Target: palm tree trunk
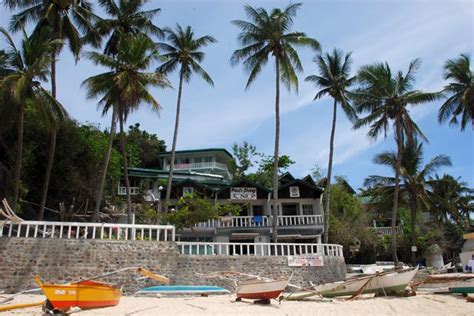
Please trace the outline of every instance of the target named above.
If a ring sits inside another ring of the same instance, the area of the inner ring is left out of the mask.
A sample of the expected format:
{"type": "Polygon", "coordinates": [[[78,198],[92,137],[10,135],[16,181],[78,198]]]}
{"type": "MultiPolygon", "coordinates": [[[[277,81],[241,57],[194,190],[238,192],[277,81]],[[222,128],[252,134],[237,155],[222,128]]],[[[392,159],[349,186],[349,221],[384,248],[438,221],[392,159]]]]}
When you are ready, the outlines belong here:
{"type": "Polygon", "coordinates": [[[399,119],[396,119],[395,125],[396,129],[397,154],[395,170],[395,180],[394,197],[392,213],[391,230],[392,228],[392,239],[391,241],[393,260],[396,267],[398,263],[397,248],[397,241],[396,228],[398,207],[399,193],[399,184],[400,174],[402,155],[403,146],[401,125],[399,119]]]}
{"type": "Polygon", "coordinates": [[[17,144],[17,151],[15,167],[15,174],[14,181],[13,194],[12,211],[16,211],[17,204],[19,195],[20,179],[21,173],[22,157],[23,137],[24,115],[24,104],[19,105],[18,129],[17,144]]]}
{"type": "Polygon", "coordinates": [[[48,159],[42,188],[42,192],[40,206],[38,214],[38,220],[41,221],[43,220],[46,202],[48,191],[49,186],[50,178],[52,171],[55,153],[56,144],[57,136],[57,128],[56,123],[57,122],[53,121],[51,126],[48,155],[48,159]]]}
{"type": "Polygon", "coordinates": [[[324,243],[328,243],[329,225],[330,200],[330,189],[332,174],[333,155],[334,147],[334,141],[336,125],[337,109],[337,102],[334,98],[333,113],[332,128],[330,138],[330,147],[329,156],[328,169],[326,185],[325,192],[324,197],[325,195],[324,219],[324,243]]]}
{"type": "MultiPolygon", "coordinates": [[[[56,144],[57,136],[57,128],[55,118],[53,118],[50,134],[48,155],[48,159],[43,184],[39,211],[38,212],[38,220],[41,221],[43,220],[46,202],[51,174],[54,161],[56,144]]],[[[53,50],[51,53],[51,92],[52,96],[56,99],[56,51],[53,50]]]]}
{"type": "MultiPolygon", "coordinates": [[[[417,210],[418,204],[416,198],[416,190],[415,192],[411,192],[411,246],[416,246],[416,220],[417,210]]],[[[416,252],[412,251],[411,252],[411,262],[414,267],[416,264],[416,252]]]]}
{"type": "Polygon", "coordinates": [[[278,57],[275,58],[276,70],[276,84],[275,107],[275,144],[274,151],[273,174],[273,179],[272,183],[273,191],[272,227],[272,238],[273,242],[278,242],[278,207],[277,209],[278,201],[278,189],[279,185],[278,178],[279,148],[280,128],[280,110],[279,106],[280,98],[280,86],[279,61],[278,57]]]}
{"type": "Polygon", "coordinates": [[[130,185],[128,175],[128,167],[126,149],[126,143],[124,129],[123,130],[124,120],[123,113],[119,113],[120,133],[120,142],[122,155],[124,174],[124,180],[126,189],[127,209],[128,223],[131,224],[132,222],[132,210],[130,190],[130,185]]]}
{"type": "Polygon", "coordinates": [[[182,90],[183,76],[181,71],[180,76],[178,93],[176,113],[175,124],[173,139],[172,147],[171,156],[169,164],[169,170],[167,186],[165,201],[165,207],[167,207],[171,196],[172,182],[174,167],[175,155],[177,142],[179,125],[180,109],[182,90]]]}
{"type": "Polygon", "coordinates": [[[93,214],[92,221],[96,223],[99,218],[99,215],[102,198],[106,179],[108,167],[112,150],[113,141],[115,136],[116,126],[116,113],[115,108],[113,108],[111,125],[109,138],[108,147],[103,163],[103,167],[100,174],[99,186],[98,186],[96,194],[96,201],[95,208],[93,214]]]}

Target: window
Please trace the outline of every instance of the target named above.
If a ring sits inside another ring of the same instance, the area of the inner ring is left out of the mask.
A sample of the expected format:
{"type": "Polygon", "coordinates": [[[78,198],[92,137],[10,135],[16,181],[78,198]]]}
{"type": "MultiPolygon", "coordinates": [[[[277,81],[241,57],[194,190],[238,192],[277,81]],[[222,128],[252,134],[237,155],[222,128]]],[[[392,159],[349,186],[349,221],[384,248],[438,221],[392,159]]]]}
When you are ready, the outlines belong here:
{"type": "Polygon", "coordinates": [[[197,163],[202,163],[202,157],[196,157],[195,159],[194,157],[194,162],[197,163]]]}
{"type": "Polygon", "coordinates": [[[194,190],[193,187],[183,187],[183,196],[187,196],[192,195],[194,190]]]}
{"type": "Polygon", "coordinates": [[[204,162],[212,162],[213,161],[212,157],[204,157],[204,162]]]}
{"type": "Polygon", "coordinates": [[[313,206],[312,204],[303,204],[302,207],[303,215],[314,215],[313,206]]]}
{"type": "Polygon", "coordinates": [[[291,198],[295,198],[300,197],[299,187],[297,186],[290,186],[289,188],[290,196],[291,198]]]}

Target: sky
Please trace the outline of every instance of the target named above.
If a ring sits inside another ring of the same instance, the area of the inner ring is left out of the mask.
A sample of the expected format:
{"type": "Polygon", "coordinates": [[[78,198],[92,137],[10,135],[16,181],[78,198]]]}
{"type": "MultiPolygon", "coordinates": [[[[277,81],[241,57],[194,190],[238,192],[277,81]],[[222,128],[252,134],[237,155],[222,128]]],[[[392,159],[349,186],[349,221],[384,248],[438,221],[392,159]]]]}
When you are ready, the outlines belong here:
{"type": "MultiPolygon", "coordinates": [[[[294,22],[293,30],[303,32],[319,41],[324,53],[336,48],[352,53],[354,74],[362,65],[387,61],[394,71],[401,70],[405,72],[411,59],[421,58],[422,64],[416,76],[415,89],[438,92],[446,83],[443,79],[443,63],[461,53],[469,53],[474,59],[474,0],[377,0],[305,0],[294,22]]],[[[186,1],[154,0],[147,3],[146,8],[161,8],[161,13],[153,22],[160,27],[180,25],[193,27],[197,36],[212,35],[218,42],[207,47],[203,66],[213,78],[215,86],[211,87],[198,77],[194,77],[183,88],[182,106],[177,150],[221,147],[231,150],[232,144],[247,141],[257,147],[257,151],[272,155],[274,143],[274,64],[270,62],[251,87],[245,91],[247,74],[241,65],[231,66],[229,60],[233,51],[239,47],[237,39],[239,30],[229,21],[246,18],[243,7],[246,3],[268,9],[288,6],[288,1],[210,1],[190,0],[186,1]]],[[[300,49],[299,53],[304,69],[299,75],[299,93],[281,89],[281,136],[280,153],[289,155],[296,163],[288,170],[298,177],[306,176],[317,165],[326,173],[332,114],[332,100],[328,97],[313,102],[317,89],[313,85],[304,81],[305,76],[318,73],[313,60],[315,53],[308,49],[300,49]]],[[[474,186],[474,131],[468,127],[463,133],[459,128],[437,123],[437,112],[442,102],[438,101],[413,108],[410,112],[429,141],[424,147],[426,161],[439,154],[449,155],[454,166],[440,169],[439,174],[450,173],[474,186]]],[[[372,164],[373,157],[380,152],[395,149],[392,132],[373,141],[367,137],[367,129],[354,130],[343,113],[339,110],[336,129],[333,174],[345,176],[354,188],[361,188],[367,175],[390,175],[390,169],[372,164]]],[[[80,122],[97,124],[102,128],[109,128],[111,116],[103,117],[97,107],[97,100],[88,100],[81,82],[89,77],[105,70],[93,65],[83,56],[77,63],[66,48],[59,57],[57,68],[57,80],[58,98],[72,117],[80,122]]],[[[141,127],[163,139],[171,147],[175,116],[178,79],[175,74],[168,77],[175,89],[151,89],[152,93],[164,109],[158,114],[143,106],[129,117],[128,124],[140,123],[141,127]]],[[[0,26],[7,27],[12,12],[1,6],[0,26]]],[[[5,47],[5,41],[0,41],[0,48],[5,47]]],[[[104,13],[96,6],[100,15],[104,13]]]]}

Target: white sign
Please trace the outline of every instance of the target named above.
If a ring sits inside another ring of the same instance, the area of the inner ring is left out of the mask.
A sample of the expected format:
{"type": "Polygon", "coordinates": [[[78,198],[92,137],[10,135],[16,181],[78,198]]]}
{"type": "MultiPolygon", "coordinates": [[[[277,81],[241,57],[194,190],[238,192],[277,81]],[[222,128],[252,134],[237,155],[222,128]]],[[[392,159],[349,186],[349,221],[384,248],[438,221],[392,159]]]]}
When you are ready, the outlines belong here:
{"type": "Polygon", "coordinates": [[[411,246],[411,251],[413,252],[417,252],[417,246],[411,246]]]}
{"type": "Polygon", "coordinates": [[[312,254],[308,254],[306,255],[301,255],[287,256],[288,262],[288,266],[324,266],[323,258],[322,255],[312,254]]]}
{"type": "Polygon", "coordinates": [[[292,197],[300,197],[299,187],[297,186],[291,186],[289,187],[290,197],[294,198],[292,197]]]}
{"type": "Polygon", "coordinates": [[[257,189],[252,187],[233,187],[230,192],[230,196],[231,200],[256,200],[257,198],[257,189]]]}

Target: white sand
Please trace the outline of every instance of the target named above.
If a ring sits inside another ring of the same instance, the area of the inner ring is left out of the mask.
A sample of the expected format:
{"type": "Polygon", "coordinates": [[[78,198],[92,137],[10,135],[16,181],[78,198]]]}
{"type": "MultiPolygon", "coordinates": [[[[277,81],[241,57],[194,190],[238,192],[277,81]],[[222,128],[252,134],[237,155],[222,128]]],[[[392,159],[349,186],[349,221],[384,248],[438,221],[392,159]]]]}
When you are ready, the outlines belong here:
{"type": "MultiPolygon", "coordinates": [[[[233,302],[234,296],[230,295],[205,297],[183,297],[179,298],[163,297],[159,298],[147,297],[122,297],[120,304],[114,307],[84,311],[77,311],[71,315],[227,315],[269,315],[273,316],[282,315],[375,315],[379,316],[384,315],[474,315],[474,303],[468,303],[462,296],[446,295],[420,294],[418,296],[402,298],[395,297],[383,298],[372,298],[366,297],[353,301],[348,301],[341,299],[335,299],[323,301],[307,301],[303,302],[289,301],[283,301],[280,305],[273,300],[271,305],[256,305],[249,301],[239,302],[233,302]]],[[[0,315],[42,315],[41,306],[2,313],[0,315]]],[[[35,295],[22,295],[15,298],[14,303],[20,303],[40,301],[45,296],[35,295]]]]}

